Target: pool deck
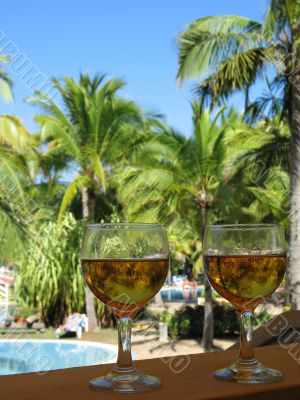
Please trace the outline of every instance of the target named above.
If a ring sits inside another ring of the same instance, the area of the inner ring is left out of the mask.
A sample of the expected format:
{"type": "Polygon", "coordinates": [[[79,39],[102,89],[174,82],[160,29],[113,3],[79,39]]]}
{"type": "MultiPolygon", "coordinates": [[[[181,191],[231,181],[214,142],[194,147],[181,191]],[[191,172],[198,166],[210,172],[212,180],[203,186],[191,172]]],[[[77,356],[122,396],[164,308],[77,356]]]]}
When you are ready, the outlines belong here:
{"type": "MultiPolygon", "coordinates": [[[[203,353],[204,349],[201,345],[200,340],[193,339],[177,340],[169,340],[169,342],[158,345],[158,340],[157,333],[149,331],[146,335],[133,332],[132,337],[132,350],[135,354],[138,360],[155,358],[156,357],[168,357],[186,354],[192,354],[203,353]]],[[[225,350],[235,343],[237,339],[231,339],[214,339],[215,350],[225,350]]],[[[113,344],[117,344],[117,331],[113,334],[107,335],[105,340],[101,338],[101,342],[113,344]]],[[[97,341],[97,334],[88,333],[83,335],[83,340],[97,341]]]]}

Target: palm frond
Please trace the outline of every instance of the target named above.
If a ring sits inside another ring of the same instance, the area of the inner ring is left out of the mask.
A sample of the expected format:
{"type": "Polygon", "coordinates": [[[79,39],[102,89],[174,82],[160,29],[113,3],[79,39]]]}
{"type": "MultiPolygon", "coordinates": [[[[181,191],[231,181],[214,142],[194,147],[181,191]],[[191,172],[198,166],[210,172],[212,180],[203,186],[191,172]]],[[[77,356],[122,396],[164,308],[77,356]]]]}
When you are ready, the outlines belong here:
{"type": "Polygon", "coordinates": [[[61,226],[65,212],[75,197],[78,191],[79,190],[85,187],[93,186],[94,184],[93,180],[88,177],[82,175],[78,175],[78,176],[74,178],[74,180],[70,183],[65,192],[60,206],[58,217],[58,226],[61,226]]]}
{"type": "Polygon", "coordinates": [[[49,117],[44,119],[44,122],[42,126],[42,132],[41,130],[43,140],[56,139],[59,146],[64,149],[65,153],[72,156],[77,160],[81,160],[81,153],[80,149],[78,145],[72,136],[72,132],[68,132],[65,128],[65,126],[61,126],[55,119],[49,117]]]}
{"type": "Polygon", "coordinates": [[[275,34],[279,35],[282,31],[286,25],[288,16],[287,3],[285,0],[271,0],[266,16],[263,28],[264,35],[271,37],[275,34]]]}
{"type": "Polygon", "coordinates": [[[11,102],[13,101],[12,86],[12,81],[8,74],[7,74],[1,70],[0,71],[0,94],[3,99],[7,102],[11,102]]]}
{"type": "Polygon", "coordinates": [[[261,36],[261,24],[246,18],[235,16],[215,16],[198,19],[185,30],[178,38],[179,54],[179,67],[177,76],[180,81],[197,77],[202,77],[209,73],[221,63],[224,62],[241,51],[245,51],[253,46],[257,47],[263,40],[261,36]]]}
{"type": "Polygon", "coordinates": [[[91,162],[91,166],[94,172],[95,176],[99,179],[101,187],[101,188],[103,191],[105,193],[107,189],[107,182],[105,169],[99,157],[96,153],[92,152],[92,154],[90,154],[89,158],[91,162]]]}
{"type": "Polygon", "coordinates": [[[17,154],[23,154],[31,150],[33,146],[38,144],[34,138],[27,130],[19,118],[15,116],[7,115],[0,115],[0,144],[8,146],[17,154]]]}
{"type": "Polygon", "coordinates": [[[273,47],[265,48],[261,47],[248,49],[243,52],[239,52],[223,62],[219,64],[217,70],[199,84],[195,85],[195,92],[202,100],[206,105],[208,101],[214,105],[220,104],[226,100],[232,94],[242,90],[246,87],[253,85],[257,78],[268,64],[271,64],[274,57],[273,47]]]}
{"type": "Polygon", "coordinates": [[[67,117],[58,105],[53,99],[48,96],[47,96],[42,93],[38,93],[37,92],[36,97],[30,97],[26,99],[28,103],[38,106],[43,112],[45,114],[53,117],[54,118],[66,128],[64,129],[69,129],[71,130],[73,128],[71,123],[67,117]]]}

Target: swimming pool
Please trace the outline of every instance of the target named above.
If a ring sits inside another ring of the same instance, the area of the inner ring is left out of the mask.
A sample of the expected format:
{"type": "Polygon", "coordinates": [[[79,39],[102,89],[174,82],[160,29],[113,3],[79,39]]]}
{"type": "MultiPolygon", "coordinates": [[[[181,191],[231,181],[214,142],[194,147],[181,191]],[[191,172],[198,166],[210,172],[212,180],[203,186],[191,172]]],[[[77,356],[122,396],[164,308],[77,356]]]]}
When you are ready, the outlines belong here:
{"type": "Polygon", "coordinates": [[[204,293],[204,289],[202,288],[192,289],[170,288],[166,288],[168,289],[161,289],[160,293],[163,302],[175,302],[192,303],[196,303],[198,297],[203,297],[204,293]]]}
{"type": "Polygon", "coordinates": [[[116,361],[117,353],[117,346],[100,343],[70,340],[67,341],[59,340],[17,339],[0,340],[0,375],[6,375],[33,372],[37,372],[42,375],[51,370],[75,367],[102,364],[116,361]]]}

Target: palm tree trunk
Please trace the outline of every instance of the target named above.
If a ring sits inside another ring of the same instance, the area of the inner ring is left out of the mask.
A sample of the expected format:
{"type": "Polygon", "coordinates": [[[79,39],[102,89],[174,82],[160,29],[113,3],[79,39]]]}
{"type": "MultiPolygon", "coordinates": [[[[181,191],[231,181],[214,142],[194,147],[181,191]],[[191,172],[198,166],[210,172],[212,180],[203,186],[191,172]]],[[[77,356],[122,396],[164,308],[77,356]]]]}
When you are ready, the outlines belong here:
{"type": "Polygon", "coordinates": [[[83,188],[82,191],[82,214],[84,219],[90,219],[89,210],[89,201],[88,190],[87,188],[83,188]]]}
{"type": "Polygon", "coordinates": [[[292,99],[290,124],[291,128],[291,157],[290,168],[291,190],[290,221],[290,237],[289,260],[289,277],[291,288],[291,304],[293,309],[300,309],[300,46],[296,44],[296,40],[300,40],[299,27],[297,22],[297,27],[294,27],[293,32],[293,42],[295,43],[293,47],[293,70],[294,72],[292,76],[292,99]]]}
{"type": "Polygon", "coordinates": [[[213,311],[213,307],[212,290],[210,284],[205,275],[205,294],[204,317],[203,331],[202,340],[202,345],[205,351],[207,352],[212,350],[213,344],[214,326],[213,311]]]}
{"type": "MultiPolygon", "coordinates": [[[[214,325],[213,314],[213,307],[212,290],[209,282],[206,275],[204,279],[205,291],[204,316],[203,328],[202,339],[202,345],[205,351],[211,351],[213,346],[214,325]]],[[[207,218],[207,209],[202,203],[200,209],[200,232],[202,244],[203,244],[204,235],[206,222],[207,218]]]]}
{"type": "MultiPolygon", "coordinates": [[[[83,218],[93,222],[95,215],[95,194],[92,189],[84,188],[82,190],[82,210],[83,218]]],[[[86,285],[85,294],[86,312],[88,319],[88,323],[89,331],[94,332],[97,330],[97,321],[94,302],[94,297],[92,293],[86,285]]]]}
{"type": "Polygon", "coordinates": [[[249,105],[249,91],[250,89],[248,85],[245,89],[245,113],[248,109],[249,105]]]}

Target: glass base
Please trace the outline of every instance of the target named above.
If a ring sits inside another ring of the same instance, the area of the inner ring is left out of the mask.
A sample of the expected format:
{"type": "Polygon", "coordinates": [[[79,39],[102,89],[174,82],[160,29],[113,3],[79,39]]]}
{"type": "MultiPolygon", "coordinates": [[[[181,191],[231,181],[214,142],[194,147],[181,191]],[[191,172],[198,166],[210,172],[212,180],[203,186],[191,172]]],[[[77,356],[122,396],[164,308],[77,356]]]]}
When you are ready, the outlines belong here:
{"type": "Polygon", "coordinates": [[[224,381],[229,381],[234,382],[254,384],[263,383],[270,383],[275,382],[280,380],[284,377],[281,372],[277,370],[264,367],[263,365],[257,362],[254,367],[246,368],[241,369],[236,362],[231,366],[229,368],[221,369],[215,372],[214,376],[218,379],[224,381]]]}
{"type": "Polygon", "coordinates": [[[89,387],[94,390],[99,391],[109,391],[129,393],[142,392],[151,390],[159,388],[161,385],[161,381],[159,378],[147,375],[144,375],[136,369],[132,368],[127,371],[118,371],[114,370],[110,373],[108,375],[93,379],[89,383],[89,387]]]}

